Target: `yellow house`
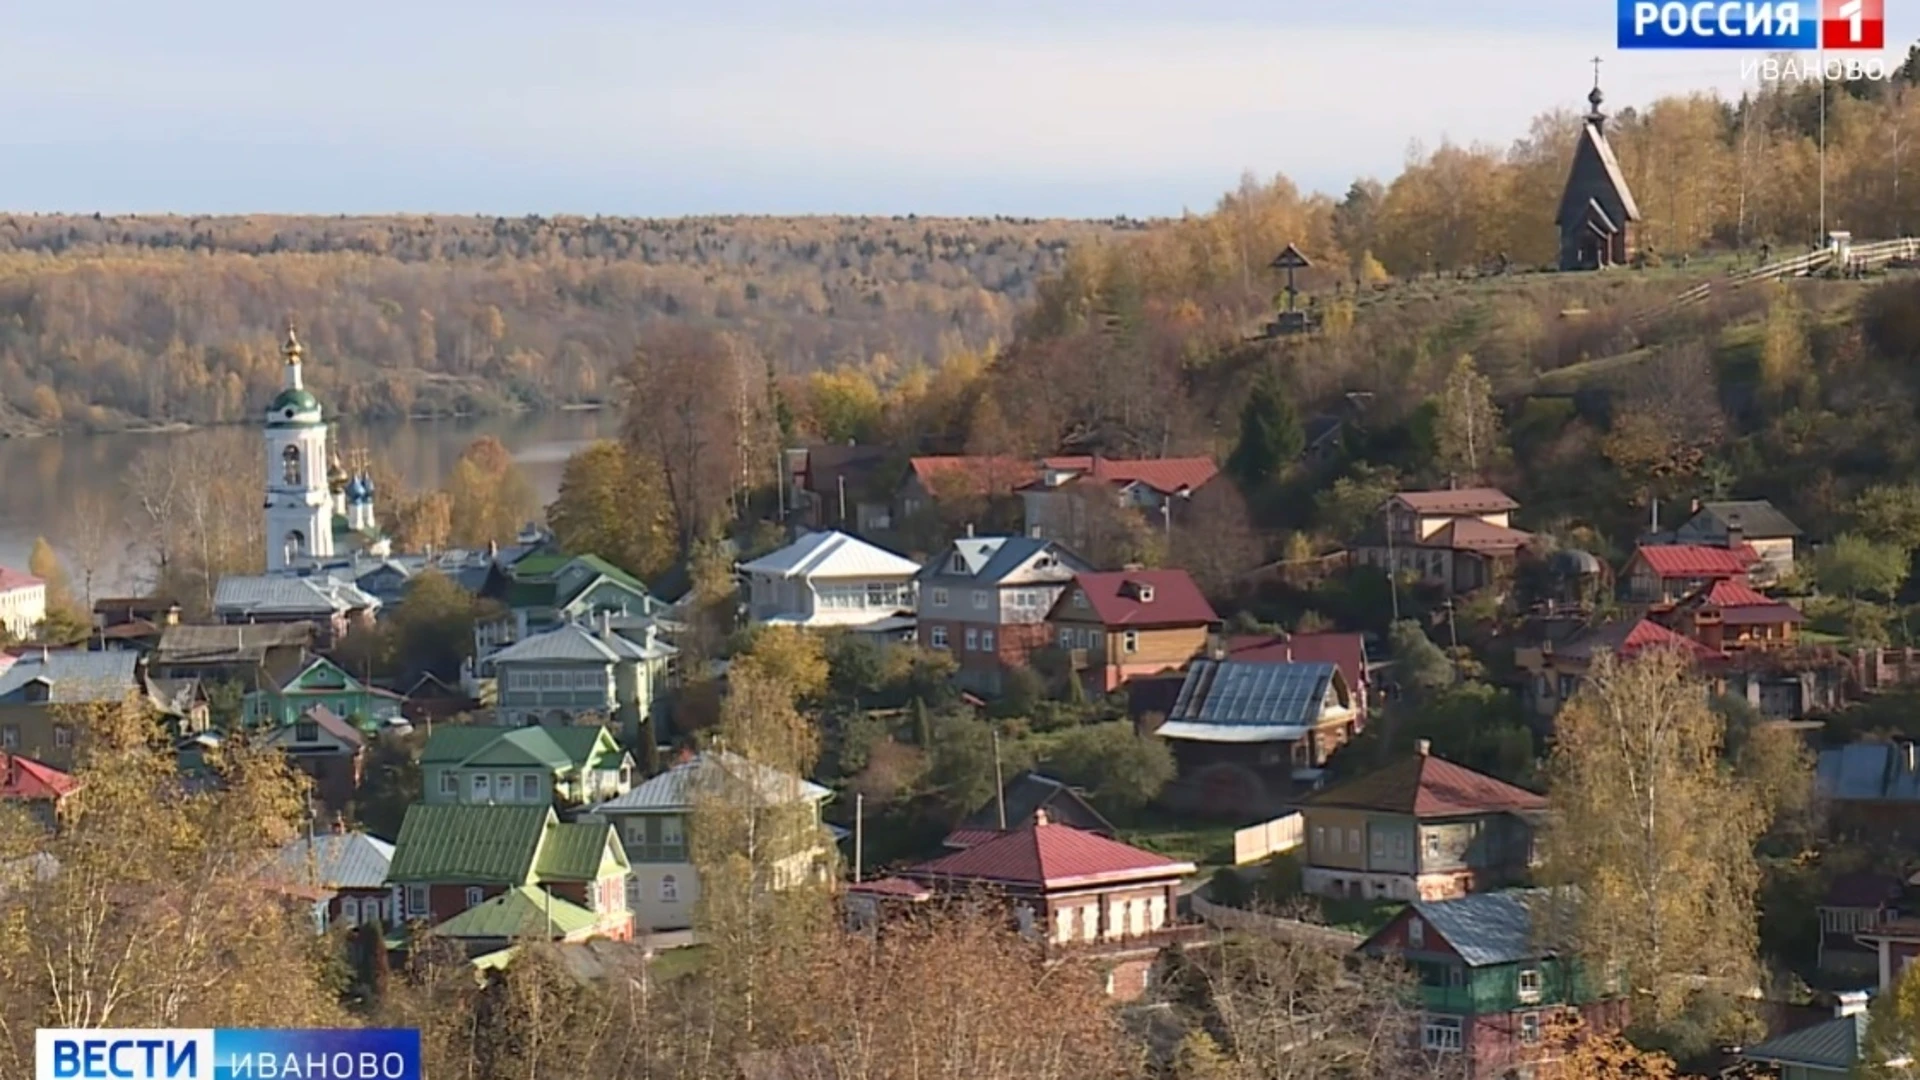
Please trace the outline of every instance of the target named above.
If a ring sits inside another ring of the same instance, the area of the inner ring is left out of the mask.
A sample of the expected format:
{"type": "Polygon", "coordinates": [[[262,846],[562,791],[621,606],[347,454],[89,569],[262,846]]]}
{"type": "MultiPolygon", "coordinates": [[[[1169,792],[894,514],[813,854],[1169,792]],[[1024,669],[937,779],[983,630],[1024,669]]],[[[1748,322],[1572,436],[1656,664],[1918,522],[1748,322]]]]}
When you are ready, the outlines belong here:
{"type": "Polygon", "coordinates": [[[1193,580],[1184,570],[1159,569],[1077,574],[1046,616],[1056,644],[1068,655],[1071,669],[1094,697],[1111,692],[1133,678],[1178,669],[1205,650],[1218,617],[1193,580]]]}

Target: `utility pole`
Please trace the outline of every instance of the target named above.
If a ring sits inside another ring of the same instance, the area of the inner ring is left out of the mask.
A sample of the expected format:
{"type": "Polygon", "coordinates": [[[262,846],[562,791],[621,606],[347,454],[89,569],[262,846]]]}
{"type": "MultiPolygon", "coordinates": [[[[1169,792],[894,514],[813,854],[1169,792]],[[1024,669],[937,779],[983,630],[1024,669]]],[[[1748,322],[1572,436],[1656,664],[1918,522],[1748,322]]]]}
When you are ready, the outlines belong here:
{"type": "Polygon", "coordinates": [[[1819,189],[1819,234],[1815,241],[1817,245],[1827,243],[1826,176],[1825,153],[1827,78],[1823,38],[1818,54],[1818,61],[1820,69],[1818,83],[1820,100],[1819,107],[1818,183],[1819,189]]]}
{"type": "Polygon", "coordinates": [[[998,734],[997,729],[992,732],[992,751],[993,757],[996,807],[999,831],[1004,833],[1007,828],[1007,822],[998,734]]]}
{"type": "Polygon", "coordinates": [[[856,814],[854,830],[854,856],[853,881],[857,883],[862,880],[863,862],[864,818],[864,794],[856,792],[856,814]]]}
{"type": "Polygon", "coordinates": [[[839,517],[841,525],[845,525],[847,517],[845,475],[842,471],[837,477],[839,517]]]}
{"type": "Polygon", "coordinates": [[[1394,534],[1392,525],[1391,504],[1383,510],[1383,519],[1386,535],[1388,558],[1388,570],[1392,618],[1395,623],[1400,620],[1397,591],[1397,558],[1394,543],[1394,534]]]}

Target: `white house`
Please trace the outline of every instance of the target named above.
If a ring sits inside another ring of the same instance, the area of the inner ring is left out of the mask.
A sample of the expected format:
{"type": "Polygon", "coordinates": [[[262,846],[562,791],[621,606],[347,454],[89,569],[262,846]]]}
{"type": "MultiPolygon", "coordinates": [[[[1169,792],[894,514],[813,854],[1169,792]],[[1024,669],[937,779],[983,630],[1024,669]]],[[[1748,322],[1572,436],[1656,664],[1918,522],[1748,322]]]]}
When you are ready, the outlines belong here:
{"type": "Polygon", "coordinates": [[[820,628],[846,628],[869,634],[908,637],[914,629],[915,579],[921,567],[910,560],[845,533],[828,531],[807,534],[788,546],[739,566],[747,580],[750,616],[755,623],[820,628]]]}
{"type": "Polygon", "coordinates": [[[629,740],[638,736],[640,721],[653,713],[664,699],[672,660],[678,651],[659,637],[655,626],[646,624],[631,638],[614,629],[610,614],[603,613],[594,627],[574,622],[524,638],[494,654],[488,661],[496,676],[496,713],[500,723],[508,725],[568,725],[587,715],[607,717],[629,740]]]}
{"type": "Polygon", "coordinates": [[[39,577],[0,566],[0,622],[14,638],[27,639],[46,617],[46,584],[39,577]]]}
{"type": "Polygon", "coordinates": [[[703,798],[744,802],[757,808],[788,807],[800,812],[792,820],[793,830],[775,830],[779,843],[791,848],[776,864],[775,887],[780,888],[829,872],[833,838],[820,819],[821,807],[832,794],[828,789],[728,752],[716,751],[695,755],[617,797],[590,807],[583,819],[610,822],[616,829],[629,858],[628,901],[637,933],[689,928],[700,886],[689,848],[697,803],[703,798]]]}

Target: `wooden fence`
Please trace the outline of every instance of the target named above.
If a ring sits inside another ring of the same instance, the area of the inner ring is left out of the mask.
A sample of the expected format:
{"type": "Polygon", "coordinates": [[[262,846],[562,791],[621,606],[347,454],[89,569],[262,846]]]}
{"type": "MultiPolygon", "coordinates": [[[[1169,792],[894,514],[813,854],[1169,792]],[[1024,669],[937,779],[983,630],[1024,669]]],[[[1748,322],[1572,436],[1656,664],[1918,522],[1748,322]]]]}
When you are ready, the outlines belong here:
{"type": "Polygon", "coordinates": [[[1278,939],[1343,951],[1352,951],[1365,940],[1361,935],[1328,927],[1212,903],[1196,892],[1190,898],[1193,913],[1209,925],[1221,930],[1257,934],[1278,939]]]}

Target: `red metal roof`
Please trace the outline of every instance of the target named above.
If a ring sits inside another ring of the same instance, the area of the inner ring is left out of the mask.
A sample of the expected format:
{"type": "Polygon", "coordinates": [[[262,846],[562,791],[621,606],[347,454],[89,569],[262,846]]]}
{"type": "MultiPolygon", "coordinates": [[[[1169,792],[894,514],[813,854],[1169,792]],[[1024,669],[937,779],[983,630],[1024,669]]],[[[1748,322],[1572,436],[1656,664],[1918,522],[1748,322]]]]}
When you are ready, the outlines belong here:
{"type": "Polygon", "coordinates": [[[896,876],[850,884],[847,892],[884,897],[914,900],[930,899],[931,893],[922,884],[896,876]]]}
{"type": "Polygon", "coordinates": [[[1374,772],[1306,797],[1304,805],[1361,809],[1431,818],[1490,813],[1544,810],[1548,804],[1545,797],[1434,756],[1423,752],[1374,772]]]}
{"type": "Polygon", "coordinates": [[[1180,877],[1194,873],[1195,866],[1066,825],[1049,822],[1042,813],[1028,824],[967,849],[903,870],[902,875],[921,881],[955,880],[1050,889],[1128,880],[1180,877]]]}
{"type": "Polygon", "coordinates": [[[1141,459],[1111,459],[1095,455],[1052,457],[1043,460],[1048,469],[1080,472],[1091,478],[1117,484],[1141,483],[1163,494],[1199,488],[1215,477],[1219,470],[1217,464],[1209,457],[1141,459]]]}
{"type": "Polygon", "coordinates": [[[1209,624],[1218,620],[1218,616],[1188,573],[1178,568],[1086,573],[1075,575],[1074,588],[1064,592],[1055,610],[1072,613],[1072,597],[1075,589],[1085,594],[1090,608],[1101,623],[1109,627],[1148,627],[1209,624]],[[1152,600],[1143,600],[1137,594],[1141,585],[1151,590],[1152,600]]]}
{"type": "Polygon", "coordinates": [[[1669,629],[1647,619],[1641,619],[1628,633],[1619,646],[1619,655],[1624,658],[1631,658],[1645,649],[1657,647],[1672,647],[1701,658],[1716,658],[1721,654],[1694,640],[1669,629]]]}
{"type": "Polygon", "coordinates": [[[1493,488],[1462,489],[1431,491],[1399,492],[1394,497],[1420,514],[1473,514],[1505,512],[1518,509],[1520,504],[1504,492],[1493,488]]]}
{"type": "Polygon", "coordinates": [[[0,800],[45,800],[62,798],[78,788],[78,781],[71,775],[24,756],[0,752],[0,800]]]}
{"type": "Polygon", "coordinates": [[[1743,582],[1723,578],[1695,596],[1702,605],[1720,609],[1724,622],[1733,625],[1762,625],[1803,622],[1805,617],[1798,609],[1791,605],[1763,595],[1743,582]]]}
{"type": "Polygon", "coordinates": [[[1636,549],[1636,558],[1645,561],[1652,570],[1663,578],[1728,578],[1742,576],[1759,561],[1759,556],[1750,545],[1743,544],[1738,548],[1697,545],[1646,545],[1636,549]]]}
{"type": "Polygon", "coordinates": [[[1229,639],[1227,649],[1228,659],[1259,663],[1333,663],[1340,669],[1349,686],[1357,688],[1366,684],[1365,646],[1362,634],[1327,632],[1320,633],[1238,636],[1229,639]]]}
{"type": "Polygon", "coordinates": [[[43,580],[31,574],[5,567],[0,565],[0,592],[45,584],[43,580]]]}
{"type": "Polygon", "coordinates": [[[1452,521],[1417,543],[1421,546],[1464,551],[1510,553],[1529,544],[1534,537],[1527,532],[1497,525],[1473,517],[1463,517],[1452,521]]]}
{"type": "Polygon", "coordinates": [[[924,489],[933,495],[1007,494],[1037,477],[1040,470],[1034,462],[1012,457],[957,455],[912,457],[910,467],[924,489]]]}

